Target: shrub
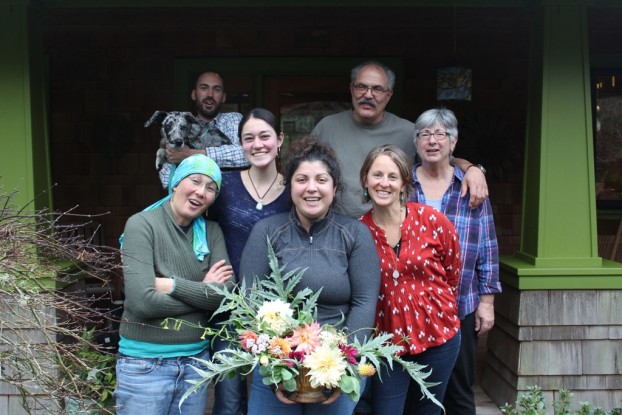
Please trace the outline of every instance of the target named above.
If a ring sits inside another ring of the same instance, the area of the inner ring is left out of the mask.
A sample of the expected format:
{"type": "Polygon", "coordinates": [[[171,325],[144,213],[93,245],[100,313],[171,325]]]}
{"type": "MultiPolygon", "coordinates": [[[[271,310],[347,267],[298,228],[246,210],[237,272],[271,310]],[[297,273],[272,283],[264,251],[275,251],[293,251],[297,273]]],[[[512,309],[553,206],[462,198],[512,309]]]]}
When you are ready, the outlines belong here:
{"type": "MultiPolygon", "coordinates": [[[[533,386],[528,388],[529,392],[520,396],[514,407],[507,403],[500,408],[503,413],[509,415],[543,415],[547,414],[546,407],[546,403],[542,392],[542,388],[538,386],[533,386]]],[[[608,412],[599,407],[594,407],[589,403],[581,401],[579,409],[572,411],[572,405],[573,395],[568,389],[560,389],[560,398],[552,403],[554,415],[568,415],[572,414],[579,415],[622,415],[622,407],[615,408],[608,412]]]]}
{"type": "Polygon", "coordinates": [[[109,403],[114,366],[110,369],[114,356],[93,348],[92,338],[85,335],[87,328],[101,326],[108,315],[92,306],[97,299],[82,291],[68,292],[65,288],[78,279],[87,277],[105,282],[111,273],[119,267],[118,252],[110,248],[93,245],[91,241],[81,236],[80,225],[61,225],[62,222],[89,219],[71,212],[34,211],[28,207],[17,207],[12,204],[13,194],[3,193],[0,189],[0,382],[14,387],[22,397],[22,405],[27,413],[44,413],[53,414],[62,412],[62,402],[69,396],[93,398],[102,407],[109,403]]]}

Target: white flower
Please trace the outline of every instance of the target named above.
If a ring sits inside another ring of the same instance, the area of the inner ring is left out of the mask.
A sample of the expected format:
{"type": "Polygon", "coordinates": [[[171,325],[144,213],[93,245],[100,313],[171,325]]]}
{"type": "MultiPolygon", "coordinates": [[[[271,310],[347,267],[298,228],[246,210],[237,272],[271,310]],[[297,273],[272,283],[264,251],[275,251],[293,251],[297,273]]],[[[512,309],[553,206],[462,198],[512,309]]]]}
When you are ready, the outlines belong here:
{"type": "Polygon", "coordinates": [[[340,379],[345,372],[347,367],[347,363],[344,356],[339,348],[322,345],[318,347],[304,359],[303,366],[309,369],[310,384],[314,387],[322,386],[328,388],[338,388],[340,379]]]}
{"type": "Polygon", "coordinates": [[[257,317],[260,322],[264,322],[268,324],[269,328],[279,335],[285,332],[292,324],[293,311],[290,306],[290,304],[278,299],[277,300],[264,302],[257,312],[257,317]]]}
{"type": "Polygon", "coordinates": [[[263,352],[266,351],[269,345],[269,341],[270,337],[268,334],[261,334],[254,343],[253,343],[249,345],[250,349],[253,354],[258,354],[263,352]]]}
{"type": "Polygon", "coordinates": [[[345,333],[337,331],[333,328],[324,327],[319,336],[322,345],[325,345],[329,347],[336,347],[340,344],[347,344],[348,342],[345,333]]]}

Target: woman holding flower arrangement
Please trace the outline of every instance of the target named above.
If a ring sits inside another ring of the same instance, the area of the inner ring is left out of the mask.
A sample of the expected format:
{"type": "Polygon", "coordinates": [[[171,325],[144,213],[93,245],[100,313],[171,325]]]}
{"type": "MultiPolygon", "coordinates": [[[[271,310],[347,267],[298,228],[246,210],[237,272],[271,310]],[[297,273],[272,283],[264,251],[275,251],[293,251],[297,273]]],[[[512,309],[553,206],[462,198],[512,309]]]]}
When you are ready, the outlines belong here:
{"type": "MultiPolygon", "coordinates": [[[[317,301],[317,318],[319,325],[309,324],[306,329],[298,331],[298,339],[294,342],[303,354],[301,343],[313,347],[313,340],[321,324],[339,324],[353,338],[370,338],[380,280],[378,259],[371,236],[367,228],[355,220],[334,213],[331,209],[341,185],[341,171],[332,148],[309,137],[291,143],[284,172],[285,182],[290,187],[293,206],[290,212],[278,214],[258,222],[252,230],[241,259],[240,273],[249,287],[254,278],[270,274],[268,241],[284,272],[305,269],[295,291],[307,289],[319,294],[317,301]]],[[[324,372],[316,371],[316,376],[323,376],[322,382],[334,386],[332,396],[322,404],[302,404],[289,400],[282,390],[264,384],[258,370],[254,373],[250,390],[249,415],[274,414],[293,414],[351,415],[356,403],[344,395],[339,396],[338,381],[344,370],[328,354],[318,358],[317,365],[324,365],[324,372]]],[[[268,315],[271,310],[263,310],[268,315]]]]}
{"type": "MultiPolygon", "coordinates": [[[[456,299],[458,282],[461,274],[461,260],[458,236],[452,223],[441,213],[429,206],[408,201],[412,180],[412,165],[404,152],[392,145],[383,145],[372,150],[365,160],[360,172],[360,179],[365,199],[372,202],[372,209],[360,219],[371,231],[381,263],[381,287],[376,312],[376,326],[380,332],[392,333],[394,343],[403,347],[401,357],[428,367],[432,374],[425,380],[440,383],[428,389],[441,403],[460,345],[460,324],[456,299]]],[[[413,414],[422,415],[440,414],[441,408],[430,399],[422,399],[423,393],[415,387],[416,396],[409,397],[410,407],[404,407],[409,385],[409,374],[397,365],[391,370],[385,366],[378,377],[373,377],[371,386],[372,414],[377,415],[413,414]]]]}
{"type": "Polygon", "coordinates": [[[233,286],[233,273],[229,262],[221,229],[216,223],[204,220],[202,215],[218,194],[221,184],[221,172],[216,163],[204,155],[195,154],[185,159],[178,166],[172,179],[172,194],[128,219],[122,241],[125,293],[124,310],[120,328],[119,354],[117,360],[117,385],[115,394],[118,415],[143,414],[163,415],[172,414],[203,415],[207,406],[207,388],[203,388],[181,400],[191,385],[188,381],[202,379],[194,368],[204,368],[203,364],[193,358],[210,359],[209,340],[204,337],[210,313],[219,307],[222,297],[213,287],[233,286]]]}

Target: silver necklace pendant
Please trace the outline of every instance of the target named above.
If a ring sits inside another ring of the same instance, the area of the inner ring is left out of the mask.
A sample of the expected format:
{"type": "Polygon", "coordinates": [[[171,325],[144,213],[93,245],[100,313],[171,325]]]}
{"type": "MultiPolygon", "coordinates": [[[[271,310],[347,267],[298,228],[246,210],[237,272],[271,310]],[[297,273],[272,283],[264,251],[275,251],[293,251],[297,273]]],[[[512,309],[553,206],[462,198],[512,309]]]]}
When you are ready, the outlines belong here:
{"type": "Polygon", "coordinates": [[[399,271],[396,269],[394,269],[392,275],[392,276],[394,279],[398,279],[399,277],[399,271]]]}
{"type": "Polygon", "coordinates": [[[266,191],[262,196],[259,194],[250,174],[250,170],[251,169],[247,170],[248,177],[253,188],[259,199],[259,200],[256,205],[256,210],[261,211],[263,208],[263,199],[269,192],[272,188],[276,181],[279,175],[277,171],[277,174],[276,174],[274,179],[266,191]]]}

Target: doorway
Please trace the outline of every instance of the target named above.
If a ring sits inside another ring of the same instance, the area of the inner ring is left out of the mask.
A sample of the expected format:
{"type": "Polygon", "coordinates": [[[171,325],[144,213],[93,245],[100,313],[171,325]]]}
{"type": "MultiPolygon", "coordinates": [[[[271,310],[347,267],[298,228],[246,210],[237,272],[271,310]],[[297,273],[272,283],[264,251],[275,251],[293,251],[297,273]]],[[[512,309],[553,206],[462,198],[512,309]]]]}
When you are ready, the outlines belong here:
{"type": "MultiPolygon", "coordinates": [[[[271,111],[280,119],[282,128],[286,136],[285,147],[292,140],[308,134],[318,121],[325,116],[350,108],[351,99],[349,89],[351,69],[365,60],[364,58],[291,58],[268,57],[258,58],[181,59],[175,62],[175,87],[176,105],[180,108],[191,108],[188,93],[191,88],[197,75],[206,70],[216,71],[224,77],[227,102],[223,111],[245,113],[255,107],[263,107],[271,111]]],[[[398,82],[401,77],[401,58],[384,58],[381,60],[395,71],[398,82]]],[[[400,106],[400,97],[396,90],[388,109],[395,113],[400,106]]]]}

